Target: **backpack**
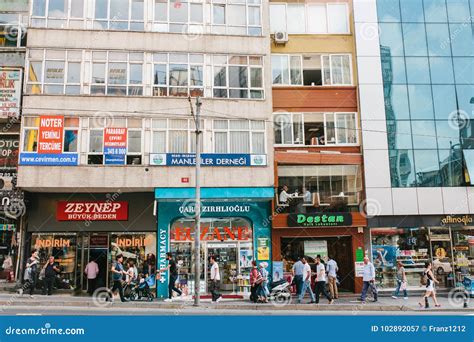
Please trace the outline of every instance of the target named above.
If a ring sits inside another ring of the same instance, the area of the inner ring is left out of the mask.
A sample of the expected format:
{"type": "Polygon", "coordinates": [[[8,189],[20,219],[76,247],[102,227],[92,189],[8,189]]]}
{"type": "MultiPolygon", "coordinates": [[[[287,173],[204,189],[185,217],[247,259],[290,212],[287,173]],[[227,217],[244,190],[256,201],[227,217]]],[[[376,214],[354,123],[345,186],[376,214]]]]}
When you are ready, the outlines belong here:
{"type": "Polygon", "coordinates": [[[423,285],[427,285],[428,281],[428,277],[426,272],[424,272],[422,276],[420,278],[420,284],[423,285]]]}

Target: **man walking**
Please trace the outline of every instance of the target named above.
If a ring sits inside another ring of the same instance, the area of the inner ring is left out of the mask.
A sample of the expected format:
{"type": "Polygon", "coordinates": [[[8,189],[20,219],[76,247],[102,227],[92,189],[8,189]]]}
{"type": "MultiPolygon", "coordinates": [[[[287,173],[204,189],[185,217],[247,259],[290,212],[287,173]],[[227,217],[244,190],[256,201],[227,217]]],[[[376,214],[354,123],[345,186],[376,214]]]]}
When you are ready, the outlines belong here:
{"type": "Polygon", "coordinates": [[[168,252],[167,255],[168,265],[165,269],[160,269],[160,273],[161,272],[169,270],[168,296],[168,298],[164,300],[166,301],[164,302],[168,302],[172,301],[173,293],[173,291],[177,292],[180,297],[182,294],[181,290],[175,287],[175,284],[178,278],[178,268],[176,263],[172,256],[172,252],[168,252]]]}
{"type": "Polygon", "coordinates": [[[88,293],[92,296],[96,288],[96,284],[97,276],[99,272],[98,264],[93,260],[91,260],[86,266],[84,272],[85,273],[87,277],[88,293]]]}
{"type": "Polygon", "coordinates": [[[326,272],[324,264],[321,262],[321,258],[319,255],[316,259],[316,274],[317,272],[315,289],[316,295],[316,304],[318,304],[319,303],[320,295],[321,294],[328,299],[329,303],[329,304],[333,304],[333,298],[327,293],[326,286],[326,272]]]}
{"type": "Polygon", "coordinates": [[[303,283],[303,277],[304,265],[300,257],[297,262],[293,265],[292,269],[292,273],[296,287],[296,295],[299,296],[301,292],[303,283]]]}
{"type": "Polygon", "coordinates": [[[363,286],[360,301],[365,302],[367,294],[369,287],[372,291],[374,298],[374,302],[377,302],[377,299],[378,295],[377,290],[375,286],[375,268],[373,264],[372,264],[367,256],[364,257],[363,280],[363,286]]]}
{"type": "Polygon", "coordinates": [[[338,299],[337,275],[338,270],[338,266],[336,261],[330,256],[328,256],[328,261],[326,265],[328,277],[328,281],[330,293],[332,298],[334,299],[338,299]]]}
{"type": "Polygon", "coordinates": [[[220,277],[219,266],[216,260],[216,256],[211,256],[210,259],[211,266],[210,273],[210,291],[212,295],[212,301],[213,303],[218,302],[221,300],[222,296],[218,291],[219,291],[221,278],[220,277]]]}
{"type": "Polygon", "coordinates": [[[44,278],[43,295],[48,295],[48,296],[52,295],[52,291],[54,283],[56,276],[60,271],[56,262],[55,261],[54,256],[51,255],[48,260],[44,267],[44,278]]]}
{"type": "MultiPolygon", "coordinates": [[[[118,290],[121,301],[122,302],[126,302],[126,300],[124,296],[122,284],[123,276],[127,274],[124,270],[123,265],[123,255],[119,253],[116,257],[116,261],[113,265],[111,269],[113,281],[113,286],[111,291],[113,296],[116,290],[118,290]]],[[[113,298],[111,298],[111,301],[113,301],[113,298]]]]}
{"type": "Polygon", "coordinates": [[[303,280],[302,289],[298,298],[298,305],[302,301],[305,295],[307,290],[309,290],[311,301],[310,303],[315,303],[315,299],[314,294],[311,288],[311,268],[304,257],[300,259],[303,265],[303,280]]]}

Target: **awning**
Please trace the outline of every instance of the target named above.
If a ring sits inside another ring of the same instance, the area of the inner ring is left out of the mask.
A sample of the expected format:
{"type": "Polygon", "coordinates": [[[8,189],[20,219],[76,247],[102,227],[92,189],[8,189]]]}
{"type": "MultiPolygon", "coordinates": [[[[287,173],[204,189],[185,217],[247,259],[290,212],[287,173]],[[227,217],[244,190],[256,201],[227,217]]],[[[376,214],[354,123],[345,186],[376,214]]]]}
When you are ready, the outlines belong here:
{"type": "MultiPolygon", "coordinates": [[[[201,199],[206,200],[271,200],[274,196],[274,187],[244,187],[232,188],[201,188],[201,199]]],[[[155,198],[158,200],[171,200],[194,199],[196,194],[194,186],[191,188],[155,188],[155,198]]]]}

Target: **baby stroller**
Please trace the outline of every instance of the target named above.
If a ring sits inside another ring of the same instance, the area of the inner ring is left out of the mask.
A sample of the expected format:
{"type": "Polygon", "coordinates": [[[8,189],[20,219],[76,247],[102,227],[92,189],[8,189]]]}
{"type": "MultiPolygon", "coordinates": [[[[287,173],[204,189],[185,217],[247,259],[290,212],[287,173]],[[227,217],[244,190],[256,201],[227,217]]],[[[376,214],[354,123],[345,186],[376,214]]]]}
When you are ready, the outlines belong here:
{"type": "Polygon", "coordinates": [[[144,298],[149,300],[150,302],[154,300],[154,291],[152,290],[156,288],[156,278],[155,274],[151,274],[153,275],[147,276],[144,280],[143,278],[131,289],[129,297],[131,301],[141,300],[144,298]]]}

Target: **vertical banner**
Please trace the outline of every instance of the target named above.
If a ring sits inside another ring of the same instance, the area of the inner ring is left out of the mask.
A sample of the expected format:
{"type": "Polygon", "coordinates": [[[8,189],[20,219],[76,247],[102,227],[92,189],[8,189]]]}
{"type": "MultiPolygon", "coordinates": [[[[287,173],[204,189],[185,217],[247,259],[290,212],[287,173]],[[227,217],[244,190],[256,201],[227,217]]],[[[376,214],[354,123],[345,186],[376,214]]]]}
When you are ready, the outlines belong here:
{"type": "Polygon", "coordinates": [[[22,83],[22,70],[0,69],[0,117],[4,118],[15,117],[20,117],[21,82],[22,83]]]}
{"type": "Polygon", "coordinates": [[[38,154],[61,154],[63,149],[63,138],[64,116],[41,116],[40,121],[38,143],[38,154]]]}
{"type": "Polygon", "coordinates": [[[112,128],[108,127],[110,128],[105,128],[104,135],[104,148],[105,164],[110,165],[124,165],[127,148],[127,128],[112,128]]]}

